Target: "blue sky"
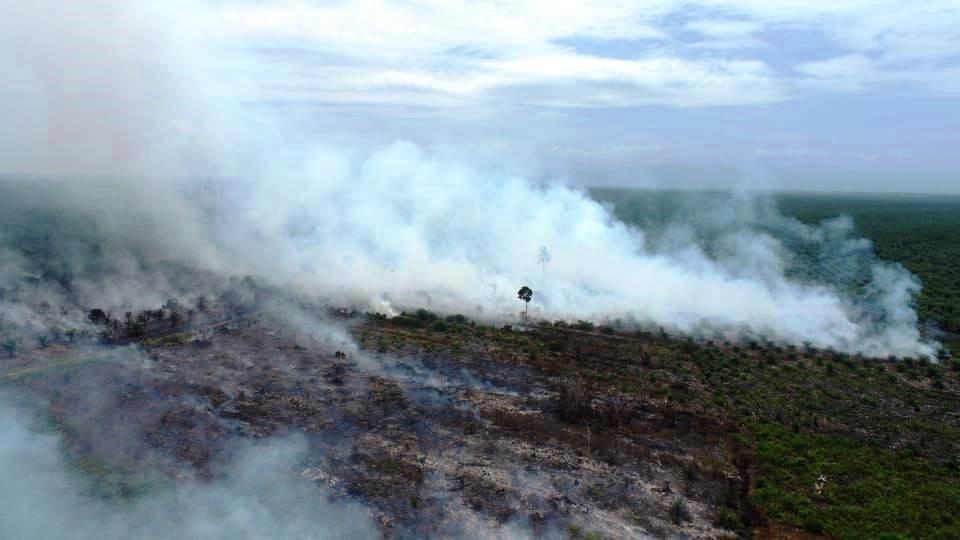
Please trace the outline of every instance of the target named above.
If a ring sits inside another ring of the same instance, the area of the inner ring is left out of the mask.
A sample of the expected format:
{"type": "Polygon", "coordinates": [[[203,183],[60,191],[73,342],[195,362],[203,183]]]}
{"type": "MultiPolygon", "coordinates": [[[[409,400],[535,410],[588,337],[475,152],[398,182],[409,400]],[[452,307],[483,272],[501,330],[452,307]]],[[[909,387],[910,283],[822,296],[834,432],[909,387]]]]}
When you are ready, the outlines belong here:
{"type": "MultiPolygon", "coordinates": [[[[818,190],[960,192],[960,1],[846,0],[606,0],[602,1],[412,0],[389,2],[373,0],[169,0],[162,17],[131,16],[126,3],[115,0],[93,0],[82,9],[42,0],[43,10],[7,1],[8,29],[0,21],[0,93],[8,122],[0,130],[9,150],[0,162],[22,160],[22,139],[48,140],[49,125],[76,125],[89,134],[87,117],[101,121],[122,102],[130,109],[106,140],[122,138],[130,117],[143,124],[142,109],[154,107],[163,57],[177,55],[197,72],[214,71],[216,75],[191,76],[205,96],[227,103],[238,99],[319,142],[373,147],[401,140],[497,155],[539,174],[585,183],[688,188],[732,186],[818,190]],[[167,26],[163,48],[136,25],[167,26]],[[64,99],[69,114],[55,122],[37,120],[64,99]],[[217,53],[200,62],[199,48],[214,43],[217,53]]],[[[183,126],[197,116],[188,106],[152,114],[183,126]]]]}

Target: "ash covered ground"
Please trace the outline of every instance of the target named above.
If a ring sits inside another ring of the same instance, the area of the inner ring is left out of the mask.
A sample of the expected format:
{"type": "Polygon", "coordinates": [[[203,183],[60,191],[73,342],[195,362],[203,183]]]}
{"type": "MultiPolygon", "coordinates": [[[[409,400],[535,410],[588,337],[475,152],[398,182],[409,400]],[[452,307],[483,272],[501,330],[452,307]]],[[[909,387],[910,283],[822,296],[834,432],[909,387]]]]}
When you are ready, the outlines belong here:
{"type": "MultiPolygon", "coordinates": [[[[718,506],[741,507],[744,477],[735,460],[735,444],[717,420],[663,410],[653,401],[589,394],[585,383],[530,363],[529,354],[482,337],[487,331],[509,336],[522,331],[479,327],[463,318],[452,318],[439,332],[406,327],[382,317],[304,307],[281,312],[248,308],[230,312],[215,302],[204,302],[203,310],[156,310],[138,318],[144,324],[130,336],[127,327],[98,319],[108,345],[77,341],[46,344],[45,348],[20,352],[3,362],[4,394],[10,399],[32,403],[61,434],[68,459],[96,479],[100,496],[137,498],[165,483],[176,485],[215,481],[241,440],[300,437],[306,443],[292,468],[328,499],[359,502],[378,534],[391,538],[438,537],[563,537],[596,534],[606,537],[721,537],[736,534],[713,523],[718,506]],[[450,340],[460,332],[470,339],[450,340]]],[[[642,366],[642,340],[595,335],[599,348],[610,342],[642,366]]],[[[520,335],[550,335],[556,330],[530,328],[520,335]]]]}
{"type": "Polygon", "coordinates": [[[872,531],[950,531],[950,490],[956,487],[960,434],[960,364],[909,358],[875,359],[717,334],[712,339],[675,336],[661,330],[540,320],[505,326],[417,309],[391,316],[311,303],[251,280],[228,280],[215,294],[171,299],[154,308],[116,313],[71,302],[56,306],[29,296],[29,282],[8,294],[5,327],[9,331],[0,365],[1,466],[10,480],[0,492],[9,509],[0,518],[12,538],[646,538],[808,538],[857,519],[872,531]],[[13,327],[19,305],[32,315],[13,327]],[[945,512],[903,513],[919,505],[945,512]],[[896,498],[888,497],[889,486],[901,486],[896,498]]]}

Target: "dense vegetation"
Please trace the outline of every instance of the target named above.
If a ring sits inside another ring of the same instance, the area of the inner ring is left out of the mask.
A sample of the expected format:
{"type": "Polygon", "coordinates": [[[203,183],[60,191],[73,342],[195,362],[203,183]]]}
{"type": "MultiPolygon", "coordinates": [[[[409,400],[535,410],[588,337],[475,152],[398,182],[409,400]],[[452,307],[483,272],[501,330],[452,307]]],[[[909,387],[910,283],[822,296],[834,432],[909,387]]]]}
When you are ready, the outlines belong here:
{"type": "Polygon", "coordinates": [[[830,437],[804,432],[795,432],[776,425],[763,425],[754,427],[760,473],[753,498],[771,516],[800,526],[815,534],[829,533],[840,538],[957,538],[960,533],[960,520],[956,516],[956,505],[950,502],[960,500],[960,488],[953,473],[908,452],[892,452],[866,446],[842,437],[830,437]],[[818,494],[812,478],[824,478],[822,491],[818,494]]]}
{"type": "MultiPolygon", "coordinates": [[[[960,538],[960,428],[960,359],[940,364],[924,360],[872,360],[829,351],[779,346],[764,342],[738,343],[681,339],[658,333],[635,332],[588,323],[544,322],[520,332],[475,324],[459,316],[444,318],[421,309],[415,313],[391,319],[375,317],[376,324],[359,331],[359,342],[382,352],[423,352],[458,358],[464,350],[494,350],[497,362],[530,364],[557,381],[553,414],[577,429],[592,428],[592,451],[612,463],[625,458],[621,441],[631,439],[631,404],[639,403],[644,413],[640,440],[658,427],[668,429],[693,457],[699,455],[691,437],[719,429],[735,443],[733,463],[698,457],[690,477],[724,476],[734,464],[752,485],[745,499],[721,501],[716,514],[717,523],[732,529],[762,526],[767,521],[837,538],[960,538]]],[[[537,439],[559,434],[537,434],[540,425],[527,425],[537,439]]],[[[507,421],[499,416],[492,416],[494,424],[507,421]]]]}

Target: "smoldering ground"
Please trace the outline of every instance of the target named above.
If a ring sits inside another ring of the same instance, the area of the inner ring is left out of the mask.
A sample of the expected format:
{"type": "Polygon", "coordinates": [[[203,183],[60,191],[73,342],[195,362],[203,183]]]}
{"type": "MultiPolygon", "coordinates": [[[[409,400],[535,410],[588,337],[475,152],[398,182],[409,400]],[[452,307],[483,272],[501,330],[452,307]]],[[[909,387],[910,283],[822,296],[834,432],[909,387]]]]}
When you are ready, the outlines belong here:
{"type": "Polygon", "coordinates": [[[183,482],[177,486],[160,483],[143,488],[149,492],[127,500],[106,500],[90,494],[97,491],[73,464],[65,462],[60,439],[56,434],[37,430],[36,421],[4,402],[0,407],[0,465],[4,479],[0,494],[0,525],[6,538],[60,539],[131,538],[201,538],[205,539],[248,538],[372,538],[378,536],[368,516],[354,503],[348,501],[332,502],[309,481],[300,477],[297,467],[307,450],[304,441],[295,437],[237,447],[234,458],[217,481],[211,483],[183,482]]]}
{"type": "MultiPolygon", "coordinates": [[[[78,537],[310,538],[391,536],[396,537],[519,538],[535,534],[526,513],[542,511],[535,536],[548,538],[565,526],[566,517],[553,515],[549,505],[519,489],[507,495],[499,491],[496,515],[512,519],[499,523],[478,500],[482,493],[499,489],[490,480],[469,488],[466,505],[454,479],[480,441],[475,428],[466,444],[457,426],[485,423],[464,399],[464,393],[521,400],[518,394],[502,394],[459,367],[424,362],[411,371],[385,357],[360,360],[336,358],[331,351],[343,344],[344,329],[312,313],[267,302],[265,311],[224,327],[203,344],[144,345],[144,349],[56,343],[45,349],[18,352],[14,360],[25,369],[4,369],[4,395],[32,412],[14,418],[5,404],[3,421],[12,439],[2,439],[5,466],[15,486],[28,485],[28,501],[44,500],[29,513],[20,505],[9,505],[4,524],[13,537],[61,537],[65,526],[74,525],[78,537]],[[428,470],[442,477],[433,484],[419,480],[428,470]]],[[[490,458],[490,469],[514,468],[514,460],[490,458]]]]}

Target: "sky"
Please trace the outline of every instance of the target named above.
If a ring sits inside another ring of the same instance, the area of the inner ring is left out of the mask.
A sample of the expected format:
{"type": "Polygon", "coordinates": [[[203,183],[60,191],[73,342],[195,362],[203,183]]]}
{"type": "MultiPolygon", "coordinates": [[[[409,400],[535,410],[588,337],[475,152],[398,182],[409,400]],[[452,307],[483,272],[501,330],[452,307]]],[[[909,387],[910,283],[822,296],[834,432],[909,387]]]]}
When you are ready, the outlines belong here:
{"type": "Polygon", "coordinates": [[[297,111],[307,123],[344,126],[342,137],[369,141],[402,138],[435,145],[451,140],[490,148],[506,144],[550,175],[568,176],[582,183],[670,187],[738,186],[820,190],[960,192],[960,78],[960,1],[707,0],[474,2],[431,1],[363,2],[265,2],[224,4],[221,16],[235,43],[269,59],[269,73],[261,73],[265,100],[297,111]]]}
{"type": "MultiPolygon", "coordinates": [[[[737,187],[771,189],[960,193],[960,43],[960,3],[955,0],[895,1],[749,0],[443,1],[171,0],[164,12],[179,11],[163,43],[114,42],[86,54],[69,39],[97,40],[70,25],[80,10],[104,9],[99,19],[112,26],[147,24],[141,19],[106,16],[124,3],[98,0],[85,8],[51,1],[43,20],[58,28],[55,37],[37,47],[38,38],[9,31],[0,40],[0,97],[8,108],[0,136],[9,149],[4,171],[31,172],[9,165],[24,155],[15,145],[33,131],[17,124],[16,116],[36,118],[49,102],[26,106],[7,96],[33,92],[30,85],[17,85],[18,76],[41,69],[51,55],[68,56],[85,78],[103,67],[91,60],[105,55],[137,56],[132,65],[149,66],[166,46],[184,58],[200,57],[179,33],[193,14],[203,12],[202,34],[215,36],[216,61],[194,62],[196,70],[217,72],[197,89],[211,99],[278,118],[299,136],[350,146],[375,148],[401,141],[502,157],[535,176],[584,184],[671,188],[737,187]],[[18,39],[45,53],[33,58],[18,53],[18,39]]],[[[139,109],[164,102],[160,99],[133,100],[128,87],[112,95],[104,83],[100,103],[119,103],[140,121],[139,109]]],[[[174,107],[157,116],[190,132],[192,111],[174,107]]],[[[70,88],[62,65],[53,63],[57,88],[70,88]]],[[[86,110],[90,120],[113,115],[109,107],[86,110]]],[[[20,1],[0,0],[3,10],[26,12],[20,1]]],[[[103,32],[116,40],[116,27],[103,32]]],[[[68,90],[55,99],[71,99],[68,90]]]]}

